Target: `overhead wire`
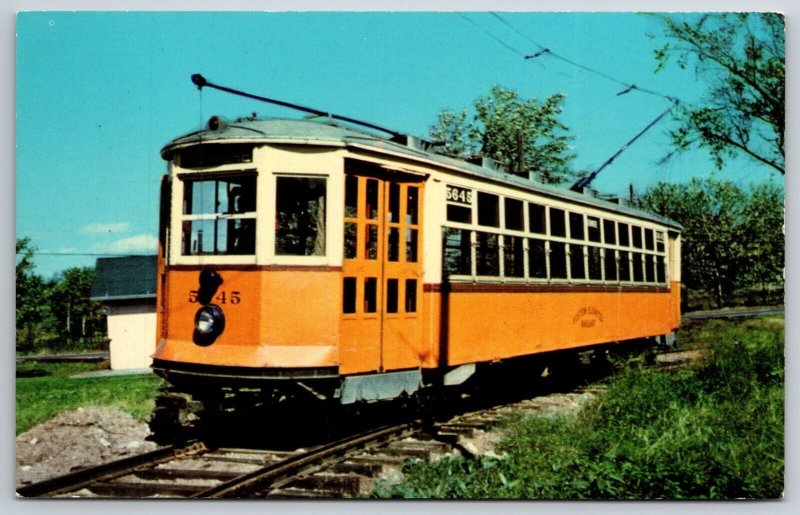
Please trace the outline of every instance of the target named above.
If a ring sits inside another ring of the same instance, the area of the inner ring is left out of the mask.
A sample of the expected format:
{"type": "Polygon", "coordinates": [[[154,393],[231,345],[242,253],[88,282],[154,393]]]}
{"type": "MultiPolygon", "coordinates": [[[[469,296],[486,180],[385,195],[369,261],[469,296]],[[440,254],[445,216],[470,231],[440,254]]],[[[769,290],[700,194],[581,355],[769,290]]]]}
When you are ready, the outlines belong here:
{"type": "Polygon", "coordinates": [[[486,34],[494,40],[509,50],[515,53],[520,56],[524,57],[525,53],[509,44],[504,41],[500,38],[483,27],[479,25],[465,14],[461,12],[458,12],[459,15],[471,24],[486,34]]]}
{"type": "MultiPolygon", "coordinates": [[[[488,12],[506,26],[535,46],[540,50],[536,52],[522,56],[527,60],[538,58],[538,57],[548,55],[561,61],[588,72],[625,87],[626,89],[618,93],[617,96],[625,94],[631,91],[637,91],[660,97],[673,102],[680,101],[674,96],[664,94],[651,89],[638,86],[633,83],[616,78],[606,73],[582,64],[567,58],[555,52],[550,48],[534,40],[499,14],[495,12],[488,12]]],[[[482,30],[487,31],[481,27],[482,30]]]]}
{"type": "Polygon", "coordinates": [[[534,40],[496,12],[488,12],[494,17],[513,31],[537,47],[537,51],[531,54],[523,54],[517,49],[461,13],[463,17],[505,47],[522,56],[526,60],[531,60],[548,55],[563,62],[587,72],[603,78],[624,87],[616,96],[624,95],[633,91],[637,91],[658,97],[670,101],[671,105],[628,141],[598,168],[588,176],[579,180],[573,185],[572,189],[588,186],[591,182],[603,169],[609,165],[634,142],[680,104],[681,100],[674,96],[661,93],[652,89],[640,87],[635,84],[619,79],[604,72],[569,59],[553,51],[548,47],[534,40]]]}

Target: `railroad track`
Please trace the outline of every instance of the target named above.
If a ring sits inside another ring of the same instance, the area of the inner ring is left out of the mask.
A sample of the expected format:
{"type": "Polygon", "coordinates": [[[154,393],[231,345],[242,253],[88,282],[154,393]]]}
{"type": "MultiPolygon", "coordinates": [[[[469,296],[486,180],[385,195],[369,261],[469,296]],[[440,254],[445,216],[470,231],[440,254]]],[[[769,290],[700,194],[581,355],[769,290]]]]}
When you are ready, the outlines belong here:
{"type": "MultiPolygon", "coordinates": [[[[22,497],[193,498],[328,498],[368,496],[377,480],[393,481],[399,478],[404,463],[412,459],[431,461],[449,453],[472,457],[487,451],[481,445],[490,429],[508,414],[521,412],[534,413],[551,410],[577,409],[585,402],[601,395],[607,386],[601,381],[564,391],[544,391],[535,397],[486,406],[477,402],[444,421],[424,424],[418,421],[383,427],[309,449],[277,450],[212,447],[200,441],[181,446],[164,447],[151,452],[83,470],[18,488],[17,493],[22,497]]],[[[696,357],[697,350],[659,353],[657,365],[673,366],[696,357]]]]}
{"type": "Polygon", "coordinates": [[[445,421],[424,425],[416,422],[384,427],[307,450],[284,451],[230,448],[211,448],[199,441],[182,446],[164,447],[148,453],[85,469],[52,479],[18,488],[17,493],[22,497],[97,498],[269,498],[292,499],[359,497],[369,494],[378,479],[397,479],[404,463],[411,459],[431,461],[449,453],[472,457],[482,452],[473,441],[510,413],[517,411],[533,412],[580,404],[580,399],[600,393],[604,386],[590,386],[566,393],[553,393],[509,404],[459,414],[445,421]]]}
{"type": "Polygon", "coordinates": [[[413,425],[408,423],[381,428],[308,450],[285,451],[225,448],[213,449],[198,441],[182,446],[163,447],[148,453],[89,468],[41,482],[17,488],[18,496],[25,497],[197,498],[262,497],[282,485],[287,485],[311,471],[321,468],[329,460],[341,460],[356,449],[362,452],[370,447],[390,442],[413,432],[413,425]]]}

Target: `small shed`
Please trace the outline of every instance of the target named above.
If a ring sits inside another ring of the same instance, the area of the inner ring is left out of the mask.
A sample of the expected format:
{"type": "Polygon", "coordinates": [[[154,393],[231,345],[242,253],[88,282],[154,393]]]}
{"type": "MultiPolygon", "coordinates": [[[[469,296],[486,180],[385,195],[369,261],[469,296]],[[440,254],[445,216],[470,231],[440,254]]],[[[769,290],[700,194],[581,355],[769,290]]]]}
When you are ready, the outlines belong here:
{"type": "Polygon", "coordinates": [[[137,369],[149,367],[156,343],[156,309],[157,255],[139,255],[97,259],[95,276],[91,293],[91,300],[103,303],[107,308],[108,336],[110,340],[110,366],[112,370],[137,369]]]}

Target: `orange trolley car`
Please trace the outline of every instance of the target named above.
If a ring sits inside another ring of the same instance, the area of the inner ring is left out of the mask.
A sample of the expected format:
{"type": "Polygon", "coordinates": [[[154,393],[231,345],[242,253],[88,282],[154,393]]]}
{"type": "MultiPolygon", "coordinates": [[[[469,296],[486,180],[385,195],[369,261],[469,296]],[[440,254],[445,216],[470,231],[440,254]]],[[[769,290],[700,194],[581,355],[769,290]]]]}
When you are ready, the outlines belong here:
{"type": "Polygon", "coordinates": [[[173,386],[200,399],[239,389],[286,397],[309,393],[343,403],[393,398],[429,387],[462,383],[484,364],[571,349],[582,350],[632,341],[667,340],[680,323],[680,227],[673,222],[585,191],[578,193],[502,172],[488,161],[472,163],[437,154],[429,143],[407,136],[383,137],[329,120],[241,119],[229,122],[213,116],[205,129],[177,139],[162,148],[162,157],[169,162],[169,173],[162,180],[157,339],[153,368],[173,386]]]}

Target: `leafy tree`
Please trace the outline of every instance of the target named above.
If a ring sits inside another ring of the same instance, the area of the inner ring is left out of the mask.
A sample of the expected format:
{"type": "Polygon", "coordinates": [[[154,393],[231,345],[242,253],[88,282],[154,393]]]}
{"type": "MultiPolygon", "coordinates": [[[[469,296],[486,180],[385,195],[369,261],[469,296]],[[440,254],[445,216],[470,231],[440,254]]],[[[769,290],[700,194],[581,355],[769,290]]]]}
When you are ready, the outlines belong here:
{"type": "Polygon", "coordinates": [[[49,285],[39,276],[34,273],[35,266],[33,262],[33,257],[36,250],[28,236],[16,239],[16,317],[17,341],[22,341],[26,347],[31,347],[34,342],[36,329],[46,318],[49,312],[46,298],[49,285]]]}
{"type": "Polygon", "coordinates": [[[639,201],[642,206],[656,213],[673,219],[682,224],[682,281],[688,290],[709,292],[720,308],[737,288],[759,286],[764,290],[768,284],[780,283],[783,264],[783,251],[781,190],[772,184],[758,186],[748,193],[727,181],[694,178],[687,184],[660,183],[646,192],[639,201]]]}
{"type": "Polygon", "coordinates": [[[530,171],[539,173],[545,183],[559,183],[574,179],[576,175],[569,167],[569,163],[575,156],[570,151],[569,143],[573,139],[567,134],[568,128],[558,120],[564,95],[553,95],[541,102],[535,98],[524,99],[514,90],[495,85],[488,96],[477,98],[474,104],[475,113],[471,117],[465,109],[458,113],[447,109],[439,112],[436,125],[431,127],[430,136],[435,140],[443,142],[443,154],[462,158],[489,157],[516,175],[527,176],[530,171]]]}
{"type": "Polygon", "coordinates": [[[742,272],[748,283],[761,289],[762,301],[766,301],[767,286],[782,282],[785,262],[784,213],[784,191],[771,181],[755,187],[751,193],[750,200],[744,210],[743,226],[746,257],[742,272]]]}
{"type": "Polygon", "coordinates": [[[65,270],[58,276],[57,281],[50,293],[50,305],[57,323],[57,330],[60,336],[69,340],[75,340],[82,337],[92,336],[95,332],[102,329],[103,314],[101,304],[89,300],[94,273],[94,269],[87,267],[80,268],[73,267],[65,270]]]}
{"type": "Polygon", "coordinates": [[[693,64],[695,75],[709,85],[700,107],[683,105],[673,112],[680,125],[671,135],[675,152],[683,151],[696,146],[709,149],[717,167],[721,169],[725,160],[738,154],[743,154],[784,174],[785,70],[784,17],[776,13],[712,13],[693,16],[689,21],[681,21],[669,15],[661,16],[665,26],[663,36],[669,41],[654,53],[660,70],[673,59],[682,70],[693,64]]]}

